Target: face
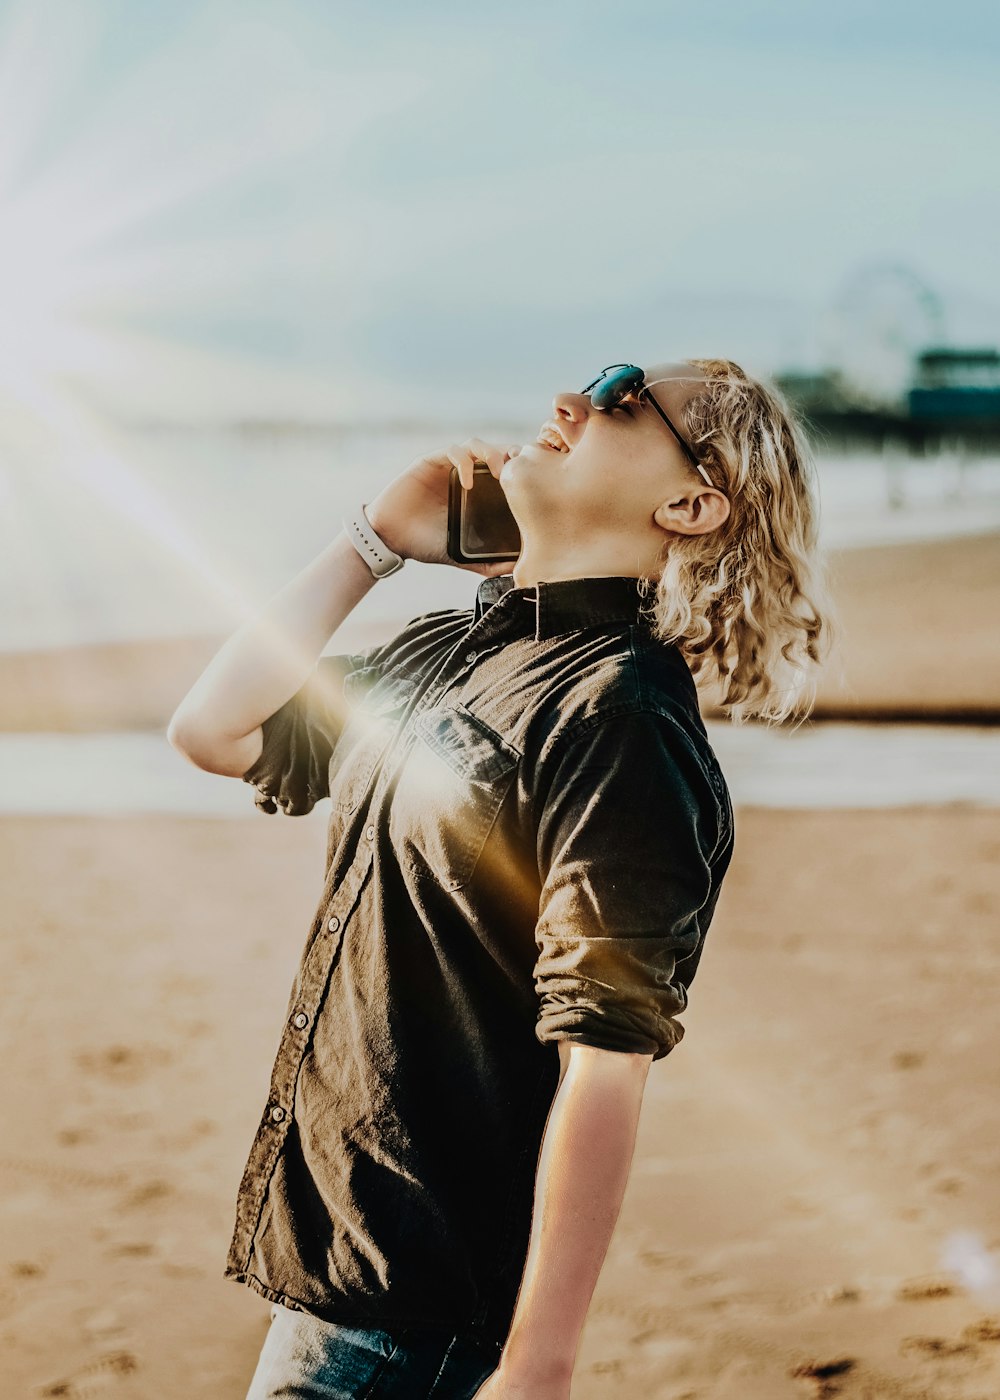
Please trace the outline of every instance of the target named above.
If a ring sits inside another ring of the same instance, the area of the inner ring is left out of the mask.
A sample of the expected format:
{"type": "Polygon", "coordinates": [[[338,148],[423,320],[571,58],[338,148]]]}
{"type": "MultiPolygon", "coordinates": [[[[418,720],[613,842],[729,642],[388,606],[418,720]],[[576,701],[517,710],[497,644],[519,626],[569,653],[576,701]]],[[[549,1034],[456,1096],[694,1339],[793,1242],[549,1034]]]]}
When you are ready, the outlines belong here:
{"type": "MultiPolygon", "coordinates": [[[[596,410],[583,393],[564,392],[554,396],[552,420],[570,449],[565,452],[535,443],[527,444],[504,467],[499,479],[523,534],[544,532],[566,544],[577,540],[583,548],[634,547],[644,554],[663,546],[665,529],[697,534],[720,523],[729,512],[725,495],[707,486],[653,406],[630,397],[613,410],[596,410]]],[[[649,389],[680,432],[685,435],[684,406],[705,381],[701,371],[686,362],[643,366],[647,382],[666,378],[672,380],[649,389]]]]}

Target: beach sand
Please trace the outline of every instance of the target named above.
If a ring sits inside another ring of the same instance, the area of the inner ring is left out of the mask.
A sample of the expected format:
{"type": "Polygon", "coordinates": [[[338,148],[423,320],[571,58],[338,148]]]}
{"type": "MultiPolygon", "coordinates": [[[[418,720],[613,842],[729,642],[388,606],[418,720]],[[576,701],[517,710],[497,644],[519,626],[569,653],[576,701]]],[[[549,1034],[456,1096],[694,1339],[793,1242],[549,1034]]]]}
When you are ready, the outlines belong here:
{"type": "MultiPolygon", "coordinates": [[[[817,1397],[977,1400],[1000,1393],[1000,1225],[997,1160],[1000,833],[995,812],[955,807],[825,812],[737,809],[737,850],[684,1018],[686,1038],[650,1072],[627,1197],[587,1321],[574,1382],[574,1400],[638,1395],[661,1400],[799,1400],[817,1397]]],[[[269,1320],[268,1304],[222,1276],[240,1177],[265,1098],[289,990],[321,883],[326,828],[322,805],[311,817],[233,821],[151,816],[120,818],[11,817],[0,820],[5,925],[4,1144],[0,1165],[0,1366],[4,1397],[243,1400],[269,1320]]]]}
{"type": "MultiPolygon", "coordinates": [[[[1000,1393],[1000,1220],[997,1167],[1000,832],[996,812],[959,804],[882,810],[737,810],[737,850],[684,1019],[686,1039],[650,1073],[627,1197],[588,1318],[574,1382],[574,1400],[641,1393],[650,1400],[981,1400],[1000,1393]]],[[[324,804],[308,818],[194,819],[173,816],[0,818],[0,864],[5,895],[4,1146],[0,1159],[0,1395],[34,1397],[243,1400],[269,1320],[268,1304],[222,1276],[238,1185],[264,1101],[286,1001],[321,884],[326,831],[324,804]]],[[[820,688],[815,715],[995,717],[1000,696],[1000,640],[993,615],[1000,588],[1000,534],[846,550],[831,555],[831,580],[843,631],[820,688]]],[[[0,656],[0,730],[160,729],[225,638],[213,636],[0,656]]],[[[393,634],[403,618],[364,632],[349,618],[329,649],[346,651],[393,634]]]]}
{"type": "MultiPolygon", "coordinates": [[[[839,622],[839,637],[820,678],[814,717],[963,717],[971,721],[995,714],[1000,706],[1000,632],[995,623],[1000,595],[1000,532],[830,551],[830,583],[839,622]]],[[[165,728],[175,708],[225,640],[224,634],[199,637],[102,644],[0,655],[0,730],[86,731],[165,728]]],[[[407,619],[401,617],[365,626],[349,617],[328,646],[329,651],[347,651],[391,637],[407,619]]],[[[703,689],[703,714],[717,717],[716,696],[703,689]]]]}

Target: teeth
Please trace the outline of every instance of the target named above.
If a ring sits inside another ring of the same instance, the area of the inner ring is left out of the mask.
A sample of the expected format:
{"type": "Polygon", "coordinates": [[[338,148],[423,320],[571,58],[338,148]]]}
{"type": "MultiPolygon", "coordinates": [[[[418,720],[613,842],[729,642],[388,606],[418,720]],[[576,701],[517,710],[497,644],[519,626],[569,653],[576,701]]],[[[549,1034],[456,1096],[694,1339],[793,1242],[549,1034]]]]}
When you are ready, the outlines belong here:
{"type": "Polygon", "coordinates": [[[538,441],[553,448],[564,453],[569,451],[568,446],[562,438],[551,430],[545,429],[539,434],[538,441]]]}

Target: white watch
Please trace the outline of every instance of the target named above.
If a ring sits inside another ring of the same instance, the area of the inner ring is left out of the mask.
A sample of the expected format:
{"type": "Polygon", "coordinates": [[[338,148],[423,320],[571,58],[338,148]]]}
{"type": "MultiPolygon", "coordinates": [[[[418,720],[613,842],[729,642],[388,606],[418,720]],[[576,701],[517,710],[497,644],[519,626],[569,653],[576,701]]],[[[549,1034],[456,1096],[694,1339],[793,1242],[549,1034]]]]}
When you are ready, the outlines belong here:
{"type": "Polygon", "coordinates": [[[361,503],[354,513],[343,517],[342,524],[348,536],[368,566],[376,579],[381,579],[395,572],[403,566],[405,559],[389,548],[374,530],[365,512],[365,504],[361,503]]]}

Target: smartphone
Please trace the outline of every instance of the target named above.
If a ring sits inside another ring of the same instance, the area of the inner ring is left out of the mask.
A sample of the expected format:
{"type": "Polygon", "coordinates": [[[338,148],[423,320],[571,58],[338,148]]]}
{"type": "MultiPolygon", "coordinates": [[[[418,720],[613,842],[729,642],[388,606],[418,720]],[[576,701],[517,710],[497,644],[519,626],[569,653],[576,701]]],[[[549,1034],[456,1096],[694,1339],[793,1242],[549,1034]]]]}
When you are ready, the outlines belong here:
{"type": "Polygon", "coordinates": [[[447,542],[447,554],[455,562],[517,561],[521,550],[521,536],[515,519],[508,506],[502,486],[485,463],[474,463],[474,486],[468,491],[462,486],[457,466],[453,467],[449,479],[447,542]]]}

